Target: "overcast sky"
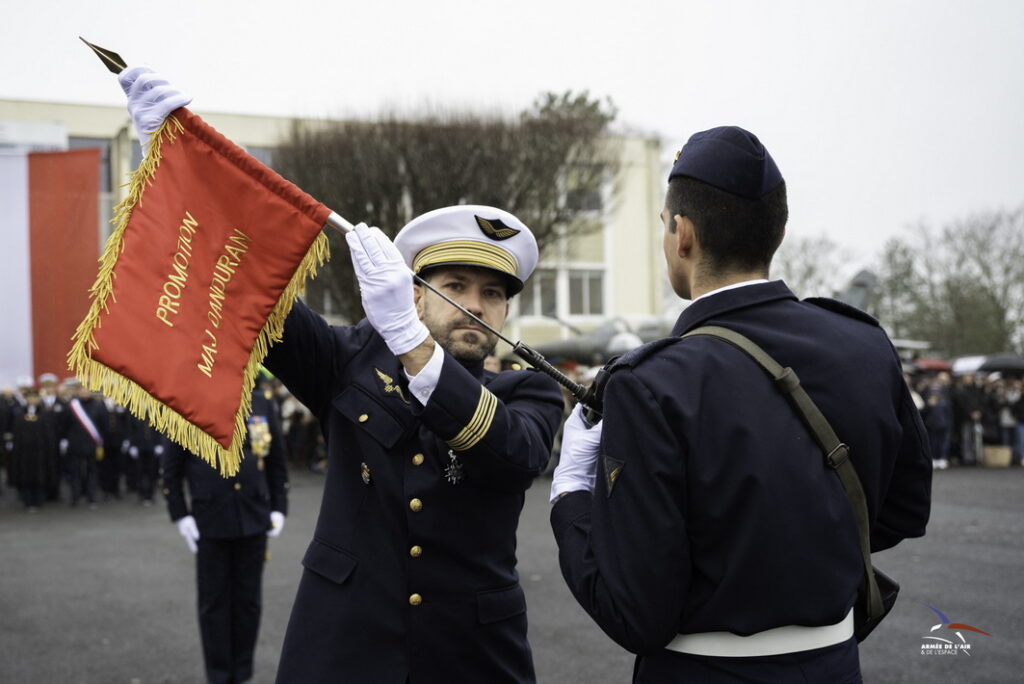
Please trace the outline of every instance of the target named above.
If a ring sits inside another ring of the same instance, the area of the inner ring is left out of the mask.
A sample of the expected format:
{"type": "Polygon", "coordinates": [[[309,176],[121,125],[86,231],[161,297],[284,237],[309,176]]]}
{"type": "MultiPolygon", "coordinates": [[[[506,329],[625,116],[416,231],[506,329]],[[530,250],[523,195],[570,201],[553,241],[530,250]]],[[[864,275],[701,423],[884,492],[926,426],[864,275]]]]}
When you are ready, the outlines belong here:
{"type": "Polygon", "coordinates": [[[514,112],[526,107],[541,91],[583,90],[612,99],[619,109],[618,128],[660,136],[667,158],[694,131],[722,124],[740,124],[758,135],[774,156],[790,186],[790,234],[829,236],[866,264],[890,238],[920,220],[938,225],[976,212],[1024,206],[1024,2],[921,0],[811,2],[755,0],[739,2],[565,0],[370,2],[295,0],[172,2],[51,0],[7,3],[0,24],[0,97],[121,105],[124,99],[115,81],[77,39],[78,35],[120,53],[129,63],[153,66],[194,97],[194,110],[310,116],[348,116],[377,112],[381,107],[454,106],[514,112]]]}

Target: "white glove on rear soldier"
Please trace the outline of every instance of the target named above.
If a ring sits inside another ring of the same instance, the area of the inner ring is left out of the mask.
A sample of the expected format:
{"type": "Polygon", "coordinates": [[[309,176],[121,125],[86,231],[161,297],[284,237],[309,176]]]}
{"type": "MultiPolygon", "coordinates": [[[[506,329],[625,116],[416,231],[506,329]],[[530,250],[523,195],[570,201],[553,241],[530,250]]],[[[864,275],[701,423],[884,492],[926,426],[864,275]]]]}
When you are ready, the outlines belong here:
{"type": "Polygon", "coordinates": [[[175,521],[179,533],[184,539],[191,552],[195,554],[197,551],[197,542],[200,536],[194,517],[189,514],[175,521]]]}
{"type": "Polygon", "coordinates": [[[271,511],[270,516],[271,527],[266,533],[268,537],[276,538],[280,535],[285,523],[285,518],[284,514],[278,511],[271,511]]]}
{"type": "Polygon", "coordinates": [[[414,306],[412,275],[399,252],[390,239],[375,227],[369,228],[361,222],[354,231],[346,234],[354,268],[359,284],[362,303],[368,319],[371,324],[384,339],[392,353],[397,356],[413,350],[428,337],[429,332],[420,320],[414,306]]]}
{"type": "Polygon", "coordinates": [[[148,67],[128,67],[118,74],[119,83],[128,97],[128,109],[144,152],[148,145],[150,134],[156,131],[170,113],[179,108],[188,105],[193,99],[176,89],[164,78],[148,67]]]}
{"type": "Polygon", "coordinates": [[[582,404],[577,404],[564,426],[559,463],[554,472],[549,500],[553,503],[564,493],[584,490],[592,493],[595,485],[598,455],[599,455],[603,421],[599,421],[592,427],[588,427],[582,415],[584,409],[582,404]]]}

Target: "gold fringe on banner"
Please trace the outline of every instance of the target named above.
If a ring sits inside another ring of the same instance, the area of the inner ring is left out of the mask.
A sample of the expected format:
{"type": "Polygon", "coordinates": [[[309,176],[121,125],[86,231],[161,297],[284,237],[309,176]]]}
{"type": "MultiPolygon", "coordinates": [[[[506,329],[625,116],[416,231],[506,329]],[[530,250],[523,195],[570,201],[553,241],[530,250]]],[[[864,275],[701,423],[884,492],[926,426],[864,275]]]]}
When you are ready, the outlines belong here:
{"type": "Polygon", "coordinates": [[[135,205],[141,205],[145,188],[151,184],[161,160],[160,150],[164,143],[173,143],[178,133],[186,130],[173,115],[168,117],[151,137],[147,154],[138,168],[130,177],[127,197],[115,208],[114,229],[104,248],[96,281],[90,290],[91,305],[88,313],[72,337],[73,344],[68,354],[68,366],[90,390],[99,391],[180,445],[199,456],[226,477],[237,474],[242,458],[242,448],[247,432],[247,421],[251,408],[251,395],[261,364],[271,345],[282,338],[285,321],[297,296],[303,293],[307,279],[315,277],[318,270],[330,257],[328,239],[322,232],[318,235],[282,293],[257,337],[243,374],[240,402],[230,447],[226,450],[212,437],[155,397],[142,386],[92,358],[92,353],[98,348],[92,332],[100,325],[100,313],[108,310],[108,298],[116,301],[113,294],[114,267],[123,249],[125,232],[135,205]]]}

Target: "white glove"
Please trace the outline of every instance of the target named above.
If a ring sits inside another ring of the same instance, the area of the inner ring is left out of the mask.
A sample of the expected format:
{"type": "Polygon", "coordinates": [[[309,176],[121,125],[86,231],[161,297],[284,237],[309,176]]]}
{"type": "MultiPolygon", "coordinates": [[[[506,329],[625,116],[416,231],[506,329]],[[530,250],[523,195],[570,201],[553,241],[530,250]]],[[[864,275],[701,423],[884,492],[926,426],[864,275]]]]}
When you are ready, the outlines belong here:
{"type": "Polygon", "coordinates": [[[285,516],[283,513],[276,511],[271,511],[270,516],[271,527],[266,533],[268,537],[277,538],[283,529],[285,522],[285,516]]]}
{"type": "Polygon", "coordinates": [[[139,450],[137,447],[133,446],[129,448],[129,454],[132,459],[138,459],[139,455],[139,450]]]}
{"type": "Polygon", "coordinates": [[[559,463],[554,472],[551,489],[550,500],[553,504],[563,493],[585,490],[591,493],[594,489],[603,422],[600,421],[589,429],[582,415],[584,409],[582,404],[577,404],[564,426],[559,463]]]}
{"type": "Polygon", "coordinates": [[[171,112],[190,103],[193,99],[177,90],[165,79],[148,67],[131,67],[119,72],[118,79],[122,88],[128,97],[128,110],[143,149],[147,148],[150,134],[156,131],[171,112]]]}
{"type": "Polygon", "coordinates": [[[197,553],[197,542],[200,536],[194,517],[189,514],[175,521],[179,533],[184,539],[191,553],[197,553]]]}
{"type": "Polygon", "coordinates": [[[394,244],[377,227],[369,228],[361,222],[353,232],[346,234],[355,272],[359,283],[362,302],[368,319],[376,331],[382,336],[390,350],[397,356],[413,350],[429,336],[429,332],[420,320],[414,306],[412,275],[394,244]]]}

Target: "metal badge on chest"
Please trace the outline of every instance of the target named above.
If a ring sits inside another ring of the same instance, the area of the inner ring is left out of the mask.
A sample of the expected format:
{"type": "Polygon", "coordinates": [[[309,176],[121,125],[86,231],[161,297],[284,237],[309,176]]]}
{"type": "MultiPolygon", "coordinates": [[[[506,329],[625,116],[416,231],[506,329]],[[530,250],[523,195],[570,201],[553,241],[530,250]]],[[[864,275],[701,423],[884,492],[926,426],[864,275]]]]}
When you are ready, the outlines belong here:
{"type": "Polygon", "coordinates": [[[454,485],[461,483],[464,477],[463,466],[452,449],[448,449],[449,462],[444,469],[444,477],[449,484],[454,485]]]}

